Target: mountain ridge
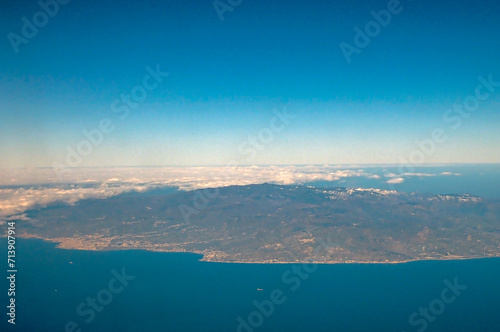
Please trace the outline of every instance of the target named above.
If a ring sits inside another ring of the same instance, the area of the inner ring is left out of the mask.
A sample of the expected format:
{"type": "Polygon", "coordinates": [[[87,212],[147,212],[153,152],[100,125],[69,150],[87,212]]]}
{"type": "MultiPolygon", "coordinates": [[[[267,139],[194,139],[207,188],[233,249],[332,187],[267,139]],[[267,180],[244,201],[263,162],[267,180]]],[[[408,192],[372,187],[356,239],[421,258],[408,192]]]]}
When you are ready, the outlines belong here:
{"type": "Polygon", "coordinates": [[[202,253],[206,261],[262,263],[308,262],[339,263],[343,262],[374,263],[392,263],[426,259],[458,259],[500,256],[499,244],[500,234],[500,208],[498,203],[467,194],[429,195],[365,188],[328,188],[294,185],[263,184],[203,189],[157,196],[137,195],[79,202],[75,205],[35,210],[29,213],[31,220],[19,222],[18,229],[22,237],[36,237],[60,243],[60,247],[91,250],[136,249],[202,253]],[[313,254],[319,247],[321,256],[313,254]]]}

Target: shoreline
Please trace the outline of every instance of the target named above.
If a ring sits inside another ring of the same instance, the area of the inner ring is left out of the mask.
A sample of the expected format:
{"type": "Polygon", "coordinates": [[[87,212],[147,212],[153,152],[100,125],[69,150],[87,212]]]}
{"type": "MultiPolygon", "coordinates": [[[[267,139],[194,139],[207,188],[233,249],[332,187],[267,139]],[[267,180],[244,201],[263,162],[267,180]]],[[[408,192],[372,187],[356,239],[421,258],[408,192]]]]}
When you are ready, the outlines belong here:
{"type": "Polygon", "coordinates": [[[110,251],[116,251],[139,250],[150,252],[167,253],[185,253],[199,255],[202,257],[197,261],[211,263],[238,264],[319,264],[323,265],[346,264],[377,264],[392,265],[426,261],[434,261],[438,262],[443,261],[451,261],[474,260],[494,258],[500,258],[500,252],[498,255],[477,257],[445,256],[441,258],[435,257],[411,259],[398,261],[359,261],[349,260],[333,261],[274,261],[270,260],[262,261],[252,261],[213,259],[207,258],[210,254],[214,254],[216,252],[203,252],[189,251],[181,249],[165,249],[130,247],[107,247],[95,248],[71,246],[66,243],[65,245],[61,238],[49,239],[37,236],[29,235],[31,236],[18,236],[18,239],[29,240],[40,240],[49,243],[54,244],[54,248],[68,250],[92,251],[94,252],[99,251],[103,252],[110,251]]]}

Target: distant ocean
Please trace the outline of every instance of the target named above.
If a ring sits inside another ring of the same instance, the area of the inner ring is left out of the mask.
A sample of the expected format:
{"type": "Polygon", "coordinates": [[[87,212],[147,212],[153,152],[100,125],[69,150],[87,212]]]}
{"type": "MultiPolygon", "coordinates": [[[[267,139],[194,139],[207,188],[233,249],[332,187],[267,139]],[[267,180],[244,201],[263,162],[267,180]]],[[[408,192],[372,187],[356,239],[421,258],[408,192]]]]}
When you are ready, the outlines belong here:
{"type": "Polygon", "coordinates": [[[389,166],[385,167],[376,166],[372,167],[361,166],[353,169],[363,170],[367,173],[378,175],[379,179],[362,177],[354,177],[344,178],[338,181],[322,181],[307,183],[316,186],[329,186],[352,187],[374,188],[407,192],[418,192],[426,194],[449,194],[466,193],[490,199],[500,199],[500,164],[471,164],[469,165],[457,165],[409,167],[405,166],[397,167],[393,167],[389,166]],[[386,183],[392,178],[402,178],[403,182],[394,184],[386,183]],[[390,173],[392,177],[387,177],[390,173]]]}
{"type": "MultiPolygon", "coordinates": [[[[8,287],[5,276],[1,284],[2,315],[0,331],[79,331],[77,327],[83,331],[223,331],[384,331],[500,331],[500,258],[453,261],[426,261],[392,265],[376,264],[321,265],[267,264],[232,264],[200,262],[200,255],[181,253],[163,253],[136,251],[93,252],[57,249],[52,244],[37,240],[19,240],[17,248],[18,265],[16,329],[6,323],[6,291],[8,287]],[[94,308],[87,303],[87,298],[97,298],[94,308]],[[413,314],[413,326],[408,320],[413,314]]],[[[6,241],[3,237],[0,241],[0,254],[5,257],[6,241]]]]}

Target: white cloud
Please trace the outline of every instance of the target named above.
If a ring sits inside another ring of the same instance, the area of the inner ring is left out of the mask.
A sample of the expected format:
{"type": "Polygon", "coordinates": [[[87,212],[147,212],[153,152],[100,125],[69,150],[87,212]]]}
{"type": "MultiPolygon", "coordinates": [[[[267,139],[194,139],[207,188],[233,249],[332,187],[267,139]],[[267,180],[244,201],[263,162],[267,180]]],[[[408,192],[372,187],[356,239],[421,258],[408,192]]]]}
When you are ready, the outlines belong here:
{"type": "Polygon", "coordinates": [[[0,174],[0,185],[11,186],[7,188],[0,188],[0,218],[6,219],[10,216],[19,215],[30,209],[44,207],[57,202],[68,204],[74,204],[80,200],[92,198],[101,199],[132,191],[144,191],[152,188],[168,186],[178,187],[182,190],[188,190],[235,185],[257,184],[267,182],[279,184],[300,184],[317,181],[339,181],[346,178],[355,177],[362,177],[376,179],[380,176],[361,169],[350,169],[331,166],[316,166],[310,165],[305,167],[291,166],[255,166],[199,167],[184,167],[116,168],[76,168],[67,173],[62,184],[52,169],[22,169],[8,170],[0,174]],[[21,187],[12,188],[16,185],[21,187]]]}
{"type": "Polygon", "coordinates": [[[74,204],[79,200],[92,198],[99,199],[110,197],[122,193],[130,191],[141,191],[149,188],[146,186],[134,186],[125,184],[121,186],[112,187],[103,184],[93,187],[83,187],[75,185],[71,186],[41,187],[19,188],[14,189],[8,188],[0,189],[0,218],[7,220],[14,218],[19,219],[26,219],[27,217],[23,213],[30,209],[44,207],[57,202],[68,204],[74,204]]]}
{"type": "Polygon", "coordinates": [[[404,178],[400,177],[396,178],[393,178],[387,181],[386,182],[386,183],[391,184],[399,184],[404,182],[404,178]]]}
{"type": "MultiPolygon", "coordinates": [[[[19,219],[26,218],[21,215],[29,209],[44,207],[57,202],[68,204],[74,204],[80,200],[92,198],[99,199],[105,198],[131,191],[144,191],[152,188],[168,186],[177,187],[183,190],[189,190],[236,185],[258,184],[266,182],[280,184],[300,184],[317,181],[337,181],[342,182],[349,178],[356,177],[361,177],[369,179],[380,179],[380,176],[358,166],[333,166],[325,165],[319,166],[310,165],[306,166],[237,166],[215,167],[150,167],[74,168],[65,174],[63,182],[59,179],[53,169],[49,168],[41,169],[7,169],[0,172],[0,192],[0,220],[17,215],[19,219]]],[[[387,184],[399,184],[409,177],[430,177],[438,175],[448,176],[452,175],[459,176],[459,173],[443,172],[439,174],[421,173],[385,174],[387,184]]]]}
{"type": "Polygon", "coordinates": [[[463,174],[457,173],[447,172],[443,172],[439,175],[448,176],[452,176],[450,175],[456,176],[460,176],[463,174]]]}
{"type": "Polygon", "coordinates": [[[402,176],[411,177],[431,177],[436,176],[436,174],[426,173],[404,173],[400,175],[402,176]]]}

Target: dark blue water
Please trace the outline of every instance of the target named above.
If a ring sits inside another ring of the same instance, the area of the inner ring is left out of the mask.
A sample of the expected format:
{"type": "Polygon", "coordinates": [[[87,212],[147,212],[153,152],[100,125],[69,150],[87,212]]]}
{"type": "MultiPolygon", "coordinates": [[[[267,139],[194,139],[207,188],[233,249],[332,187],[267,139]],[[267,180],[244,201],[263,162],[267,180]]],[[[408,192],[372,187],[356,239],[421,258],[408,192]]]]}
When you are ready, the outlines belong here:
{"type": "MultiPolygon", "coordinates": [[[[37,240],[19,240],[18,245],[17,312],[15,329],[7,324],[4,304],[0,331],[65,331],[65,325],[72,321],[83,331],[237,331],[239,316],[244,322],[239,331],[419,331],[500,331],[500,259],[487,259],[456,261],[430,261],[391,265],[377,264],[325,265],[231,264],[199,262],[200,255],[173,253],[158,253],[139,251],[92,252],[57,249],[52,244],[37,240]],[[110,281],[116,279],[113,270],[136,278],[121,283],[117,280],[111,284],[115,293],[110,292],[110,281]],[[100,312],[85,303],[87,297],[94,298],[100,294],[103,305],[96,303],[100,312]],[[459,285],[458,296],[451,291],[444,280],[454,283],[456,279],[459,285]],[[418,313],[419,308],[425,309],[432,303],[428,318],[418,313]],[[408,320],[414,311],[418,314],[413,327],[408,320]],[[80,303],[85,314],[78,314],[76,310],[80,303]],[[262,305],[261,311],[257,310],[255,302],[262,305]],[[448,303],[442,301],[443,292],[448,303]]],[[[0,300],[6,304],[7,280],[3,278],[0,300]]],[[[1,257],[5,257],[6,239],[0,239],[1,257]]]]}

